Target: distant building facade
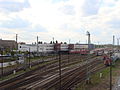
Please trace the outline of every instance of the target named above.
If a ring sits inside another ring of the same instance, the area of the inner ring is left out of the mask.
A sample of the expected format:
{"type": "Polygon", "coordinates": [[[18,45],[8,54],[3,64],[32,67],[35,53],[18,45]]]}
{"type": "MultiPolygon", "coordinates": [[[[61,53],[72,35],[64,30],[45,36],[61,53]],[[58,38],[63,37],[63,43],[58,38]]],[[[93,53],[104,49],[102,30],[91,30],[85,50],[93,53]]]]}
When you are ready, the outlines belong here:
{"type": "MultiPolygon", "coordinates": [[[[37,52],[37,44],[18,44],[18,50],[21,51],[26,52],[24,51],[29,51],[30,48],[30,52],[37,52]]],[[[54,44],[38,44],[38,52],[40,53],[44,52],[45,53],[49,53],[54,52],[54,44]]]]}
{"type": "Polygon", "coordinates": [[[0,39],[0,48],[8,49],[6,48],[11,49],[17,49],[18,46],[17,45],[16,41],[12,40],[4,40],[0,39]]]}
{"type": "Polygon", "coordinates": [[[60,44],[62,43],[52,44],[47,43],[45,44],[38,44],[38,47],[37,44],[18,44],[18,50],[21,51],[26,52],[24,51],[29,51],[30,48],[30,52],[37,52],[38,51],[40,53],[50,53],[54,52],[63,51],[65,52],[70,50],[77,51],[84,50],[88,50],[89,47],[91,50],[94,49],[94,45],[93,44],[87,45],[89,44],[60,44]]]}

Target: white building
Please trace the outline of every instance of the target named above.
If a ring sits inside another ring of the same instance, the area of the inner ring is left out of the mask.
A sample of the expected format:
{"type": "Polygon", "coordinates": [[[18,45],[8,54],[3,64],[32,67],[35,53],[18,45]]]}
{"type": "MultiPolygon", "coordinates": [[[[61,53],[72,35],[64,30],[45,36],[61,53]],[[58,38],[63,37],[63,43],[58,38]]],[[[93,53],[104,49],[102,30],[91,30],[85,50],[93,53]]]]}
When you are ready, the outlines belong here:
{"type": "MultiPolygon", "coordinates": [[[[30,48],[30,52],[37,52],[37,44],[18,44],[18,50],[20,51],[24,51],[22,52],[27,51],[29,51],[29,47],[30,48]]],[[[41,53],[42,52],[47,53],[54,52],[54,44],[38,44],[38,52],[41,53]]]]}
{"type": "Polygon", "coordinates": [[[67,51],[68,49],[68,44],[61,44],[60,49],[62,51],[67,51]]]}
{"type": "MultiPolygon", "coordinates": [[[[48,53],[55,52],[60,50],[61,51],[66,51],[71,50],[80,51],[81,49],[84,50],[82,49],[87,50],[88,49],[88,45],[86,44],[59,44],[61,43],[57,44],[51,44],[48,43],[44,44],[38,44],[38,52],[41,53],[48,53]]],[[[30,52],[37,52],[37,44],[18,44],[18,50],[20,51],[24,51],[22,52],[27,51],[29,51],[30,48],[30,52]]],[[[93,48],[95,46],[91,44],[91,47],[89,48],[93,48]]]]}

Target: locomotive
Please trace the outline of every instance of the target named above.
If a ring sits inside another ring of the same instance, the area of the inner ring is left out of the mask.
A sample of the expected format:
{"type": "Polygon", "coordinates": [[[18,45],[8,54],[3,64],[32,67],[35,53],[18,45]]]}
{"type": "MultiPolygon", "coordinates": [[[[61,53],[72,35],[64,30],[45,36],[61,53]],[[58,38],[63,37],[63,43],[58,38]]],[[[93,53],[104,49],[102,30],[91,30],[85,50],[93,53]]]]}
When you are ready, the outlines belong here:
{"type": "Polygon", "coordinates": [[[109,66],[111,65],[112,61],[110,57],[106,55],[103,56],[104,64],[104,65],[109,66]]]}

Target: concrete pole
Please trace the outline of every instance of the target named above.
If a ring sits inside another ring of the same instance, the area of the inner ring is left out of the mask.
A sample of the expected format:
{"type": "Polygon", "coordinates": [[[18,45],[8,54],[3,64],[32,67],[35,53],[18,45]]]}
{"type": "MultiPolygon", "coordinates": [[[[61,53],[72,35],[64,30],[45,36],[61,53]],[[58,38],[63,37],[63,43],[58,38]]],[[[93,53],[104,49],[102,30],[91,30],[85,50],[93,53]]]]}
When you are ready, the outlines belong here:
{"type": "Polygon", "coordinates": [[[18,34],[16,34],[16,44],[18,39],[18,34]]]}
{"type": "Polygon", "coordinates": [[[38,55],[38,35],[37,37],[37,57],[38,55]]]}
{"type": "Polygon", "coordinates": [[[88,45],[91,43],[90,38],[90,32],[88,35],[88,45]]]}
{"type": "Polygon", "coordinates": [[[69,39],[69,45],[71,40],[72,39],[69,39]]]}
{"type": "Polygon", "coordinates": [[[115,44],[115,36],[113,34],[113,47],[115,44]]]}
{"type": "MultiPolygon", "coordinates": [[[[110,62],[110,90],[112,90],[112,62],[110,62]]],[[[112,56],[110,53],[110,58],[112,56]]]]}
{"type": "Polygon", "coordinates": [[[1,77],[3,81],[4,68],[3,63],[4,63],[3,56],[3,48],[0,50],[2,51],[1,55],[2,61],[1,65],[2,63],[1,68],[1,77]]]}
{"type": "Polygon", "coordinates": [[[98,41],[98,48],[100,48],[99,43],[98,41]]]}
{"type": "Polygon", "coordinates": [[[31,68],[30,56],[30,46],[29,49],[29,68],[31,68]]]}
{"type": "MultiPolygon", "coordinates": [[[[112,90],[112,62],[110,62],[110,90],[112,90]]],[[[113,34],[113,52],[114,54],[114,50],[115,40],[115,36],[113,34]]],[[[112,55],[112,54],[111,52],[110,55],[110,59],[112,55]]]]}
{"type": "Polygon", "coordinates": [[[18,38],[18,34],[16,34],[16,51],[18,48],[18,44],[17,46],[18,38]]]}
{"type": "Polygon", "coordinates": [[[61,90],[61,54],[59,50],[59,90],[61,90]]]}
{"type": "Polygon", "coordinates": [[[55,43],[54,40],[54,36],[53,39],[53,45],[55,43]]]}
{"type": "MultiPolygon", "coordinates": [[[[89,67],[87,66],[86,70],[87,69],[86,75],[87,73],[87,78],[86,83],[89,84],[90,82],[90,73],[91,73],[89,69],[89,67]]],[[[90,50],[89,46],[91,42],[90,41],[90,34],[87,30],[88,42],[88,46],[89,54],[88,55],[90,55],[90,50]]],[[[88,61],[89,62],[87,59],[87,65],[88,65],[88,61]]],[[[90,56],[88,56],[88,57],[89,57],[90,56]]]]}
{"type": "Polygon", "coordinates": [[[117,38],[117,44],[119,47],[119,38],[117,38]]]}
{"type": "Polygon", "coordinates": [[[87,30],[88,42],[88,50],[89,48],[90,43],[91,45],[90,34],[87,30]]]}

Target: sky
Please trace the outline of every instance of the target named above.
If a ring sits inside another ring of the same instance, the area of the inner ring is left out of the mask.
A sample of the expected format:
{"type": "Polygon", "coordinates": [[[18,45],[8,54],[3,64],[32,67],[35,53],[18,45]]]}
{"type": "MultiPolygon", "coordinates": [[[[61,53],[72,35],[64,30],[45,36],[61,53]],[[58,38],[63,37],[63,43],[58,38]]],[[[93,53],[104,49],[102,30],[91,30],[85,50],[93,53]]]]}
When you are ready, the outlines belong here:
{"type": "Polygon", "coordinates": [[[89,31],[91,35],[91,42],[95,44],[111,44],[113,35],[115,35],[115,40],[117,40],[120,36],[120,0],[0,0],[0,38],[4,40],[15,40],[15,37],[17,33],[18,35],[18,42],[24,42],[29,43],[36,42],[37,35],[39,37],[39,41],[48,42],[52,41],[53,38],[59,42],[69,42],[70,39],[70,43],[78,43],[76,42],[82,43],[86,43],[87,41],[87,37],[86,32],[89,31]]]}

